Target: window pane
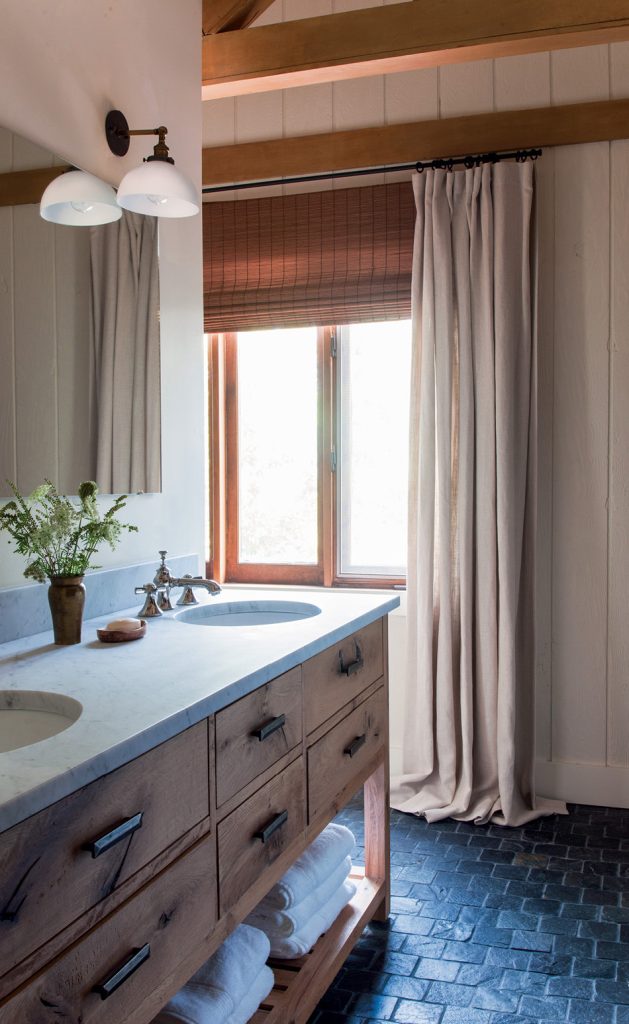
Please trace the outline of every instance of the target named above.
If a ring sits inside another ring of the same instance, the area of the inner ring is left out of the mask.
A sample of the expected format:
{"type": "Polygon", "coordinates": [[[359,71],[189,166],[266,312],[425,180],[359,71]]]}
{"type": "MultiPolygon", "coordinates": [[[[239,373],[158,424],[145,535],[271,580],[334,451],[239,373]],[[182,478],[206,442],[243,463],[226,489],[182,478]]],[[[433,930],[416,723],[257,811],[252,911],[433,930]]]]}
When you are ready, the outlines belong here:
{"type": "Polygon", "coordinates": [[[351,325],[341,329],[339,355],[341,363],[340,414],[340,572],[352,574],[404,576],[406,571],[409,407],[411,352],[411,321],[351,325]]]}
{"type": "Polygon", "coordinates": [[[317,328],[240,332],[237,343],[238,359],[239,561],[272,564],[316,564],[318,560],[317,405],[317,328]]]}

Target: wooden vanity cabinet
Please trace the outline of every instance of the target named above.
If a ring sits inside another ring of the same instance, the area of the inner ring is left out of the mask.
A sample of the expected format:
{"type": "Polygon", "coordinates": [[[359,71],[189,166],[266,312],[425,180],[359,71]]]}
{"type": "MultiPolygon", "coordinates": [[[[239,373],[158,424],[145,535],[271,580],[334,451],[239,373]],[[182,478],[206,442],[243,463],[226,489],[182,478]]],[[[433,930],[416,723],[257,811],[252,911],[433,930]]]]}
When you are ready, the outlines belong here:
{"type": "Polygon", "coordinates": [[[56,1024],[60,1019],[91,1024],[146,1024],[244,918],[362,784],[365,797],[365,868],[356,872],[357,895],[307,957],[286,967],[272,962],[277,986],[254,1018],[255,1024],[304,1024],[371,917],[387,917],[389,900],[387,663],[386,618],[381,618],[156,748],[0,835],[0,1024],[56,1024]]]}
{"type": "Polygon", "coordinates": [[[153,874],[171,862],[209,826],[208,733],[206,721],[201,723],[0,834],[0,996],[58,947],[53,939],[61,933],[63,946],[83,928],[80,924],[88,913],[90,925],[106,915],[153,874]],[[15,974],[13,970],[27,959],[27,967],[15,974]]]}

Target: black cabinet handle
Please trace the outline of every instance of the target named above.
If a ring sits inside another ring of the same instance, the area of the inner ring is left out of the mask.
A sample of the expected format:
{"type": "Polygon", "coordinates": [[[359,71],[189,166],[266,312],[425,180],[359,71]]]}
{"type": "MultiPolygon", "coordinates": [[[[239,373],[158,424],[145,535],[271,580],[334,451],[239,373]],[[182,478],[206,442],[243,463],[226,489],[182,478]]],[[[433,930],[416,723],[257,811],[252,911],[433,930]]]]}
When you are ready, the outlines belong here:
{"type": "Polygon", "coordinates": [[[124,821],[109,832],[95,840],[84,843],[82,848],[91,854],[92,858],[96,858],[124,839],[131,835],[142,826],[143,811],[124,821]]]}
{"type": "Polygon", "coordinates": [[[259,728],[253,731],[252,735],[256,737],[259,741],[263,741],[285,725],[286,718],[284,714],[281,714],[263,725],[259,728]]]}
{"type": "Polygon", "coordinates": [[[364,667],[364,662],[362,652],[359,643],[355,639],[355,658],[353,661],[346,663],[344,662],[342,650],[339,651],[339,657],[340,673],[350,677],[364,667]]]}
{"type": "Polygon", "coordinates": [[[114,993],[150,956],[150,946],[147,942],[142,948],[133,950],[129,958],[120,966],[107,978],[93,986],[93,991],[101,996],[102,1001],[106,999],[114,993]]]}
{"type": "Polygon", "coordinates": [[[261,840],[263,844],[267,842],[273,834],[287,822],[288,818],[288,813],[285,809],[277,815],[265,828],[254,833],[253,838],[261,840]]]}
{"type": "Polygon", "coordinates": [[[362,734],[361,736],[356,737],[344,751],[344,754],[352,758],[361,748],[366,742],[366,734],[362,734]]]}

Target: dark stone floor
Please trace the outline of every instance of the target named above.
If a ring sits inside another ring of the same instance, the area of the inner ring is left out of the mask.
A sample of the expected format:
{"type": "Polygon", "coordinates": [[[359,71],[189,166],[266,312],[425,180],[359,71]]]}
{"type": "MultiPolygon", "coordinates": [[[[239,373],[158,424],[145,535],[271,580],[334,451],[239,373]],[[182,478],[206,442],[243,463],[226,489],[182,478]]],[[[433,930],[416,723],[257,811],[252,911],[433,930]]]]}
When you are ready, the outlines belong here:
{"type": "MultiPolygon", "coordinates": [[[[433,825],[408,815],[392,812],[392,913],[388,925],[369,926],[312,1017],[311,1024],[365,1024],[370,1021],[392,1021],[408,1024],[629,1024],[629,810],[573,806],[570,815],[541,819],[523,828],[478,827],[449,820],[433,825]]],[[[362,808],[356,801],[340,817],[363,840],[362,808]]]]}

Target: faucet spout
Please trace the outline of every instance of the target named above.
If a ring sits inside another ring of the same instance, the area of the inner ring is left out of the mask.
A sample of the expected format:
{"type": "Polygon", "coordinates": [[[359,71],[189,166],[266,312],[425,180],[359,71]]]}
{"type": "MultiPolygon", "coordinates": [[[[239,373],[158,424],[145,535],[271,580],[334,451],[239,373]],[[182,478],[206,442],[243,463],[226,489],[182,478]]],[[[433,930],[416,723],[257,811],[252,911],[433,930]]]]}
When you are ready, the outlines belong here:
{"type": "Polygon", "coordinates": [[[207,579],[200,577],[192,577],[186,576],[181,578],[171,578],[170,583],[170,587],[180,587],[203,588],[209,593],[215,595],[220,593],[222,589],[219,583],[212,579],[207,579]]]}

